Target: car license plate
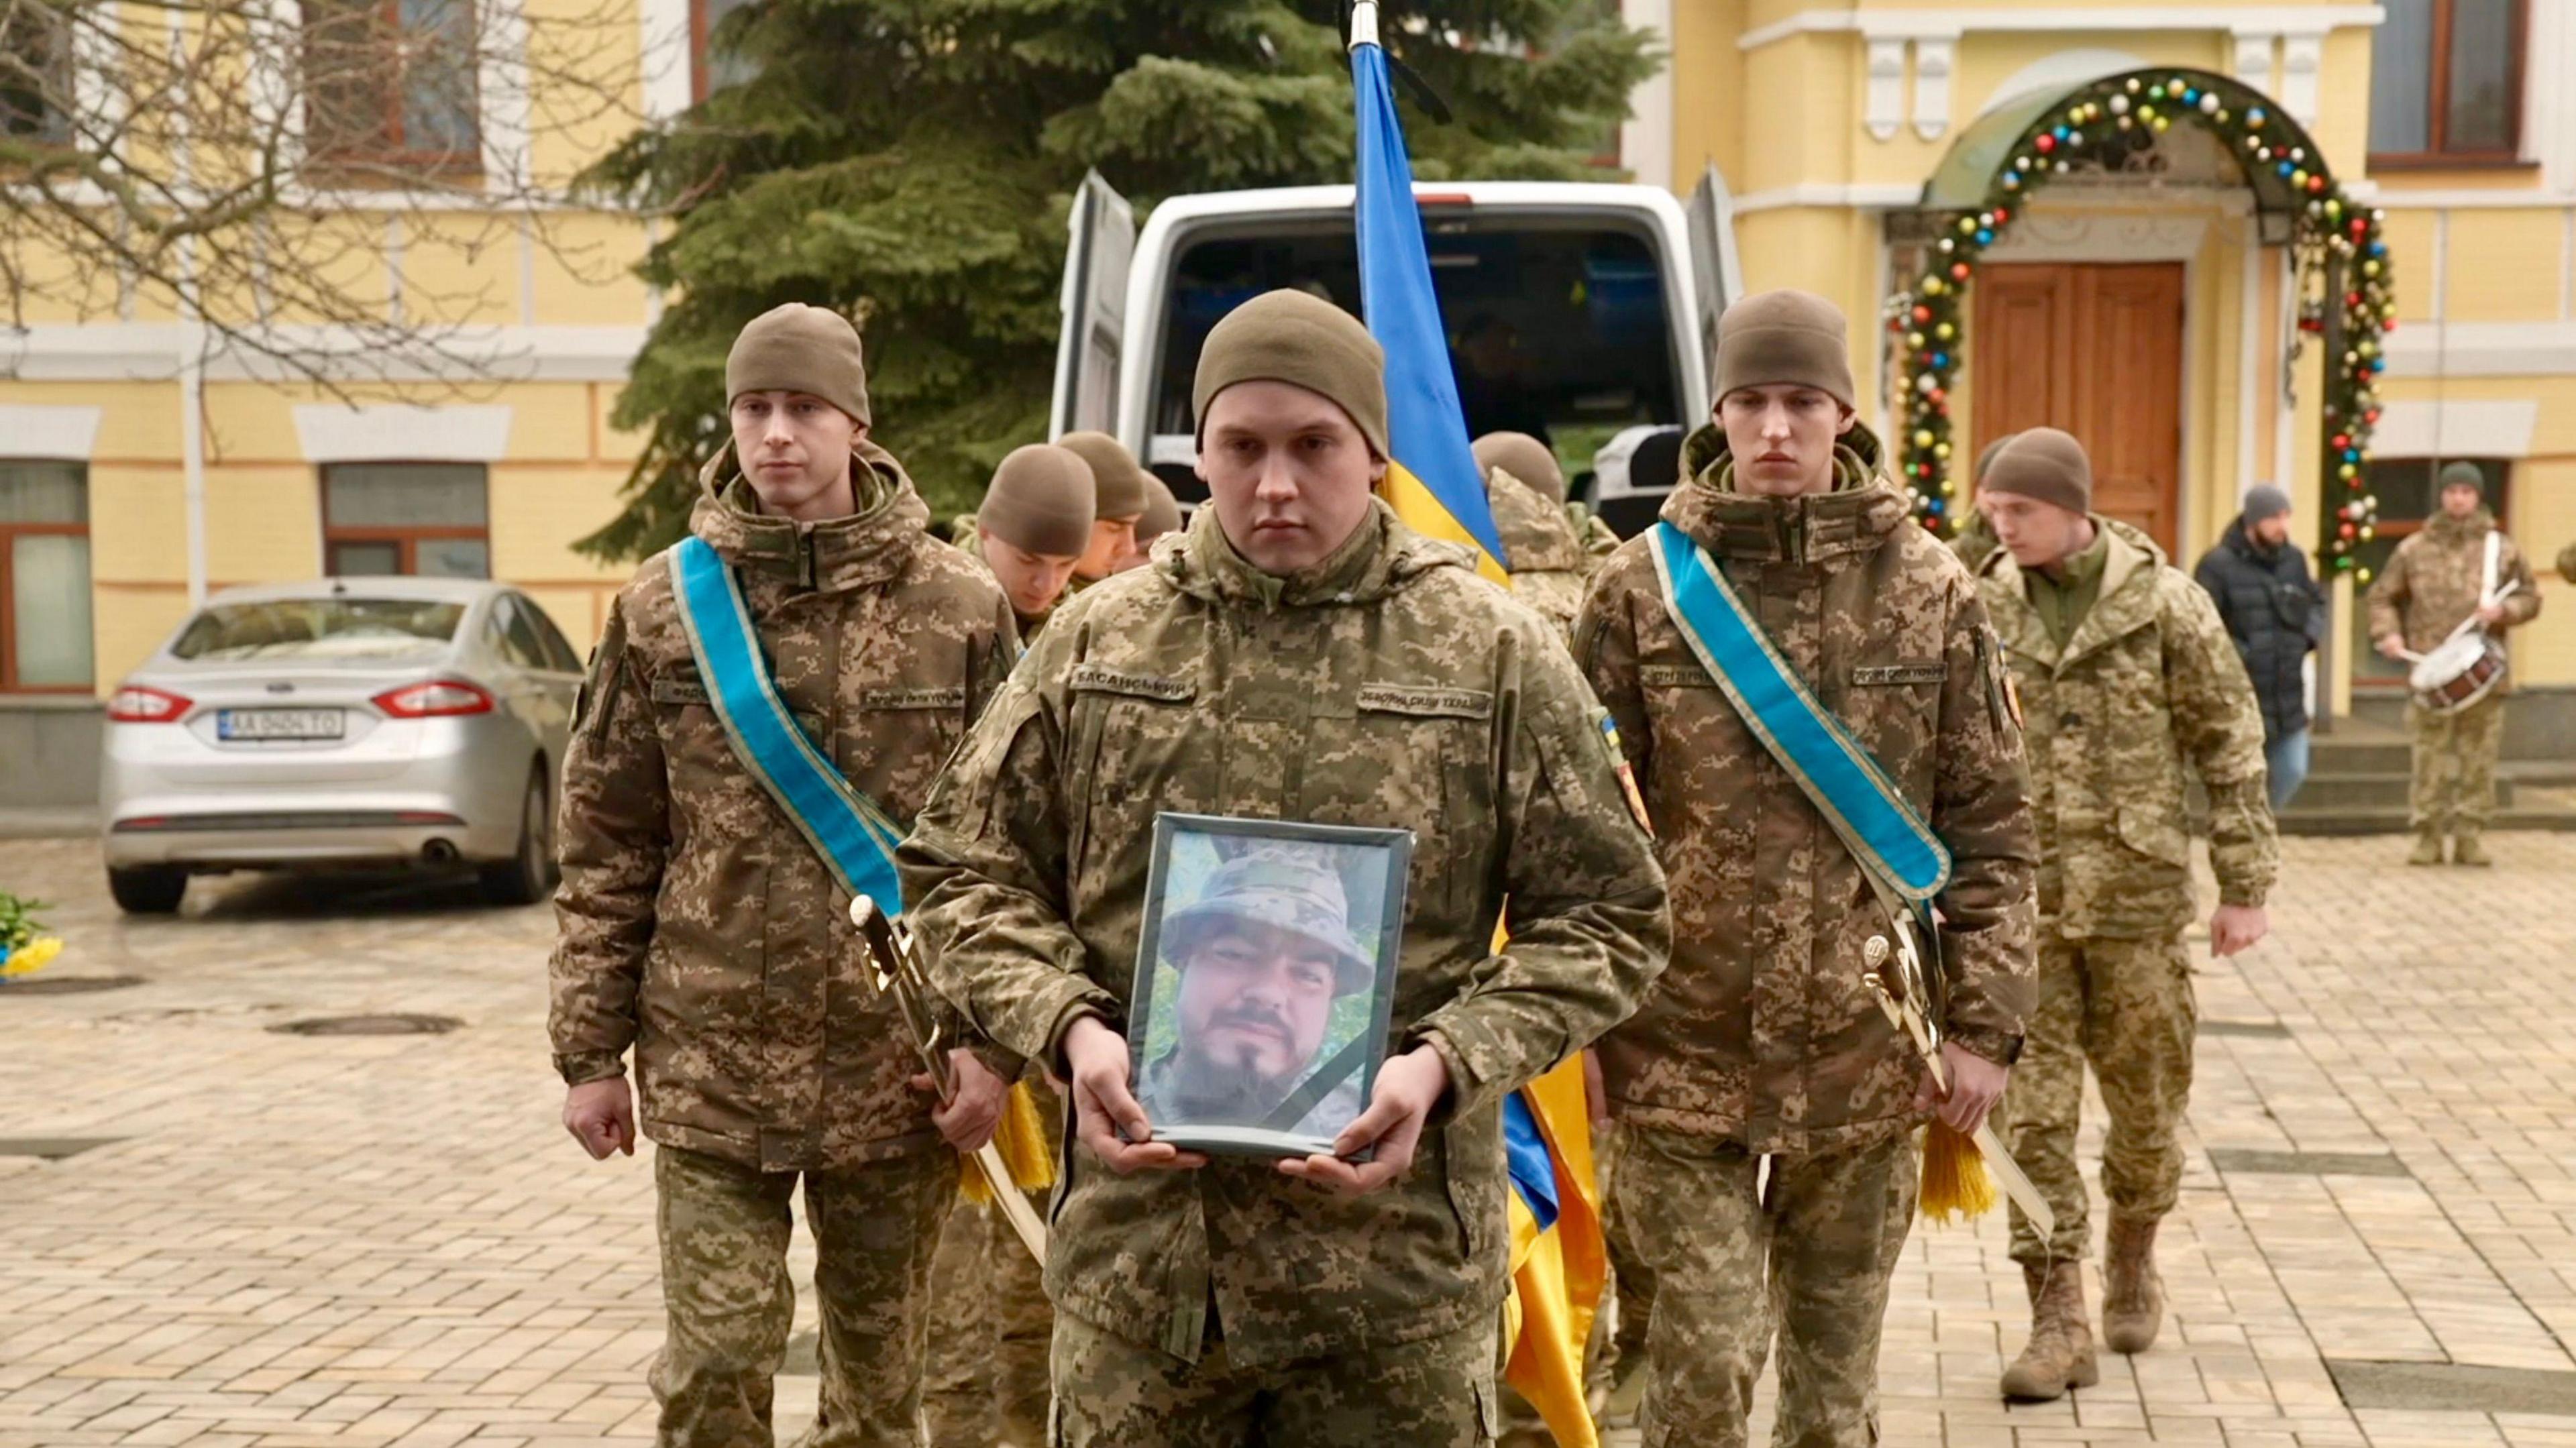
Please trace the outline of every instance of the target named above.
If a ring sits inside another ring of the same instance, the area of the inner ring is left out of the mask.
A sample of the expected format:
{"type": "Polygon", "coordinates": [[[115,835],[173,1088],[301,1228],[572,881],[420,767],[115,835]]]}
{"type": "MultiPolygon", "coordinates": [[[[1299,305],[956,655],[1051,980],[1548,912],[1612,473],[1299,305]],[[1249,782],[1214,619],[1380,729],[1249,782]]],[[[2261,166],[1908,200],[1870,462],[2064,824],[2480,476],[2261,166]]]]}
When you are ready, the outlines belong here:
{"type": "Polygon", "coordinates": [[[342,738],[346,729],[344,713],[336,709],[224,709],[217,713],[217,732],[220,740],[309,740],[342,738]]]}

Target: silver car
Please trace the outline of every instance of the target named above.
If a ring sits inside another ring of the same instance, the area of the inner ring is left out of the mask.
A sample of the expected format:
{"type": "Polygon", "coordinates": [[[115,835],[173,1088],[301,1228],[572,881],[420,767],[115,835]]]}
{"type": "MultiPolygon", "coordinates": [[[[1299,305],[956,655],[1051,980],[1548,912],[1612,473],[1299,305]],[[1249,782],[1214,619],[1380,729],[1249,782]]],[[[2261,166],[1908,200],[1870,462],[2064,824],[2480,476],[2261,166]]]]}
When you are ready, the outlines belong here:
{"type": "Polygon", "coordinates": [[[227,590],[210,599],[111,698],[100,785],[105,857],[113,898],[129,913],[176,911],[192,873],[408,865],[434,870],[472,867],[495,903],[542,900],[555,884],[550,807],[584,665],[578,653],[530,598],[499,583],[376,576],[227,590]]]}

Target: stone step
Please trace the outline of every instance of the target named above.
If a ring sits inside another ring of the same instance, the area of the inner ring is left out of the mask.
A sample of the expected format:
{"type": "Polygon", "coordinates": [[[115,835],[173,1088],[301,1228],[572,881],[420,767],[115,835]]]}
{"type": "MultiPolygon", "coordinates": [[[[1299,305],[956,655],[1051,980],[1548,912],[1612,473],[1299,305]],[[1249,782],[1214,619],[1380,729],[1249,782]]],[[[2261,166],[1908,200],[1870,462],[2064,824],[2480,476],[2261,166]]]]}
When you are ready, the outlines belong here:
{"type": "MultiPolygon", "coordinates": [[[[2412,833],[2406,808],[2353,808],[2302,810],[2303,798],[2279,818],[2279,828],[2284,834],[2310,836],[2402,835],[2412,833]]],[[[2529,830],[2576,832],[2576,807],[2533,807],[2499,810],[2490,821],[2490,831],[2529,830]]]]}
{"type": "MultiPolygon", "coordinates": [[[[2391,808],[2404,810],[2410,798],[2411,778],[2405,771],[2354,773],[2322,771],[2310,774],[2285,813],[2292,816],[2349,809],[2391,808]]],[[[2500,777],[2497,782],[2497,806],[2504,808],[2514,805],[2514,783],[2500,777]]]]}
{"type": "Polygon", "coordinates": [[[2404,774],[2410,769],[2410,746],[2405,740],[2380,737],[2375,731],[2372,735],[2356,738],[2313,734],[2311,742],[2311,769],[2317,773],[2357,774],[2384,773],[2404,774]]]}

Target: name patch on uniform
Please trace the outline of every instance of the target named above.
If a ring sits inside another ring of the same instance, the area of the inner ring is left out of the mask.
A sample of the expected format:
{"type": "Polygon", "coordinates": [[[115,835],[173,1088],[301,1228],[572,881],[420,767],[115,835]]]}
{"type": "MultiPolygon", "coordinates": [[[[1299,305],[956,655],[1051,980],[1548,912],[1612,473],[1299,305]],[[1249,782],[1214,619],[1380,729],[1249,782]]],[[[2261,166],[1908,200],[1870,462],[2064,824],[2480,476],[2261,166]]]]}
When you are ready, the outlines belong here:
{"type": "Polygon", "coordinates": [[[1070,687],[1077,691],[1105,692],[1166,702],[1187,701],[1195,695],[1194,685],[1184,681],[1088,664],[1075,667],[1070,678],[1070,687]]]}
{"type": "Polygon", "coordinates": [[[1372,683],[1363,686],[1358,694],[1357,706],[1360,710],[1428,717],[1453,717],[1482,720],[1491,717],[1494,697],[1489,692],[1432,686],[1413,686],[1384,683],[1372,683]]]}
{"type": "Polygon", "coordinates": [[[656,703],[705,705],[710,702],[706,685],[692,672],[686,675],[657,677],[652,681],[651,696],[656,703]]]}
{"type": "Polygon", "coordinates": [[[1644,664],[1639,666],[1639,679],[1643,687],[1715,688],[1717,682],[1702,668],[1695,664],[1671,665],[1644,664]]]}
{"type": "Polygon", "coordinates": [[[1938,662],[1912,662],[1888,665],[1855,667],[1852,674],[1852,683],[1857,686],[1941,683],[1946,677],[1946,666],[1938,662]]]}
{"type": "Polygon", "coordinates": [[[940,687],[915,687],[870,689],[862,692],[862,708],[869,710],[936,710],[961,709],[965,706],[967,694],[963,684],[940,687]]]}

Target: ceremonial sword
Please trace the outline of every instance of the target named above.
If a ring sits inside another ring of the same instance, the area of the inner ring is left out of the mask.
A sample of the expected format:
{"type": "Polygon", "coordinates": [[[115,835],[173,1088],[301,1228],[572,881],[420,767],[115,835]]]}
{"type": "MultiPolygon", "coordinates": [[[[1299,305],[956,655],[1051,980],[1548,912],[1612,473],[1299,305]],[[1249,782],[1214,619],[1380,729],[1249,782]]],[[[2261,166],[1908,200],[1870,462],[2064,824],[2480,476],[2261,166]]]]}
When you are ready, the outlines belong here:
{"type": "MultiPolygon", "coordinates": [[[[952,1101],[955,1085],[940,1026],[929,1005],[930,987],[915,950],[909,929],[887,916],[868,895],[854,896],[849,915],[868,946],[876,989],[894,996],[916,1050],[933,1080],[941,1103],[952,1101]]],[[[996,1145],[990,1140],[968,1156],[971,1168],[980,1171],[991,1186],[996,1203],[1028,1251],[1042,1265],[1047,1257],[1047,1228],[1015,1182],[996,1145]]]]}
{"type": "MultiPolygon", "coordinates": [[[[1894,922],[1898,940],[1893,950],[1887,935],[1875,935],[1866,944],[1863,983],[1872,991],[1887,1018],[1911,1040],[1939,1088],[1946,1094],[1953,1084],[1940,1050],[1940,1030],[1927,1014],[1928,990],[1909,920],[1894,922]],[[1890,990],[1884,973],[1893,955],[1899,991],[1890,990]]],[[[1971,1138],[2008,1197],[2018,1205],[2043,1241],[2054,1235],[2054,1212],[1996,1135],[1990,1122],[1981,1122],[1971,1138]]]]}

